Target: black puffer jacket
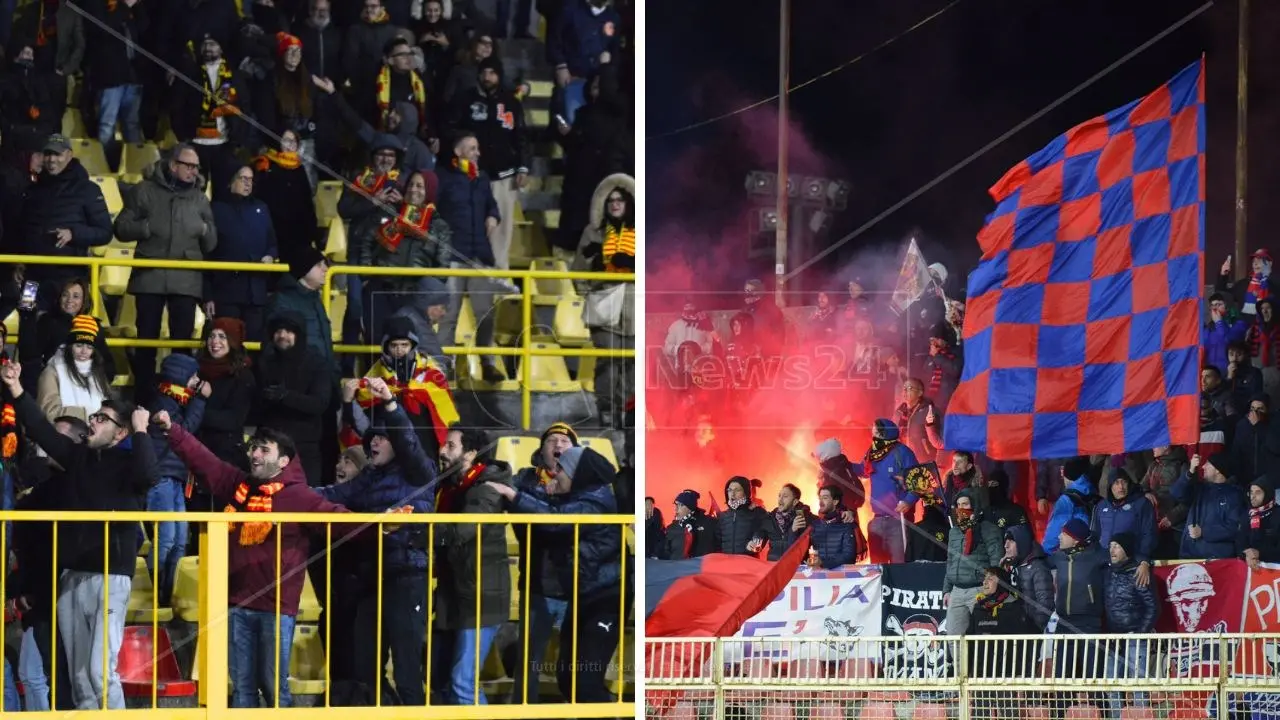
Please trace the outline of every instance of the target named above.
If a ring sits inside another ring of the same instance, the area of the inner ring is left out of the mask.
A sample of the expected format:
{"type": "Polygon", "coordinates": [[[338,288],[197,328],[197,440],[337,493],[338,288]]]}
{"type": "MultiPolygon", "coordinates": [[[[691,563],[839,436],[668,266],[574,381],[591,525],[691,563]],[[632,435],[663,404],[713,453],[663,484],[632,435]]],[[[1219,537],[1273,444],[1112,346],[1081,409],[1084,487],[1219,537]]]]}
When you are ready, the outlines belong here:
{"type": "Polygon", "coordinates": [[[676,560],[700,557],[719,551],[721,546],[719,526],[716,520],[710,517],[700,509],[695,509],[692,514],[682,519],[677,519],[666,529],[660,558],[668,560],[676,560]]]}
{"type": "MultiPolygon", "coordinates": [[[[764,509],[753,505],[749,499],[738,509],[724,508],[715,518],[719,528],[720,542],[720,552],[727,554],[752,554],[747,549],[748,544],[766,524],[773,521],[764,509]]],[[[732,478],[725,486],[725,499],[728,503],[728,485],[733,482],[732,478]]]]}
{"type": "Polygon", "coordinates": [[[1138,564],[1136,560],[1131,559],[1119,566],[1112,565],[1104,574],[1105,597],[1104,605],[1107,621],[1107,630],[1112,633],[1148,633],[1153,631],[1158,611],[1153,587],[1149,584],[1145,587],[1138,587],[1136,580],[1138,564]]]}
{"type": "Polygon", "coordinates": [[[1002,534],[1005,540],[1012,539],[1016,545],[1014,557],[1002,564],[1010,571],[1013,585],[1021,599],[1028,618],[1036,626],[1036,632],[1042,632],[1055,609],[1055,587],[1051,569],[1042,547],[1034,538],[1031,525],[1022,524],[1009,528],[1002,534]]]}
{"type": "MultiPolygon", "coordinates": [[[[101,190],[78,160],[74,159],[59,175],[40,174],[34,184],[28,188],[23,203],[19,228],[14,229],[23,237],[23,247],[26,254],[66,257],[88,257],[90,248],[109,244],[113,234],[112,220],[101,190]],[[58,227],[71,230],[71,242],[59,248],[53,233],[58,227]]],[[[34,265],[27,268],[27,278],[34,280],[60,280],[85,274],[84,268],[75,266],[34,265]]]]}
{"type": "Polygon", "coordinates": [[[293,311],[286,311],[271,317],[267,329],[267,337],[271,337],[278,328],[288,328],[296,334],[295,344],[288,350],[281,351],[273,344],[266,344],[256,362],[258,391],[257,424],[284,432],[298,444],[319,443],[322,416],[329,404],[332,382],[324,358],[308,349],[305,321],[293,311]],[[283,395],[274,400],[274,387],[283,390],[283,395]]]}
{"type": "Polygon", "coordinates": [[[806,526],[811,527],[815,526],[816,518],[807,506],[802,503],[797,503],[790,511],[782,511],[775,509],[772,513],[768,513],[755,534],[755,538],[769,543],[768,560],[777,561],[805,530],[795,531],[792,524],[798,514],[803,514],[806,519],[806,526]]]}

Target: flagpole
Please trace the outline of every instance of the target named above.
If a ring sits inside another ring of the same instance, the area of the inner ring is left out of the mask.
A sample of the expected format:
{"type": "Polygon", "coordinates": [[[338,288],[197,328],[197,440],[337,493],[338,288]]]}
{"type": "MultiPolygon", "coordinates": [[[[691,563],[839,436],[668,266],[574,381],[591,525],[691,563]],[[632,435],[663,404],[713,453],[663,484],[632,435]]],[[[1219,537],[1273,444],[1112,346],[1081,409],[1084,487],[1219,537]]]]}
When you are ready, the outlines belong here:
{"type": "Polygon", "coordinates": [[[790,0],[780,0],[778,151],[777,188],[777,215],[775,261],[775,301],[778,307],[786,307],[784,290],[787,269],[789,213],[788,172],[787,156],[788,152],[789,102],[789,71],[791,11],[790,0]]]}
{"type": "Polygon", "coordinates": [[[1247,197],[1248,175],[1247,135],[1248,91],[1248,64],[1250,43],[1249,32],[1250,9],[1249,0],[1238,0],[1239,5],[1238,26],[1237,118],[1235,213],[1235,277],[1244,277],[1251,272],[1247,242],[1247,197]]]}

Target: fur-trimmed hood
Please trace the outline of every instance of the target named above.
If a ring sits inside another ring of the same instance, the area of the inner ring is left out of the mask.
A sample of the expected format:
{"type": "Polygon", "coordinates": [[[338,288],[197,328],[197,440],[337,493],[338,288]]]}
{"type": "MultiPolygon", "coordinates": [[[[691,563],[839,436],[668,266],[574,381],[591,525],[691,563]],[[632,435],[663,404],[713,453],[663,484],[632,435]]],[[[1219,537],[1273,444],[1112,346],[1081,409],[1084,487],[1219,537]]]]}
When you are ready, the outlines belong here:
{"type": "Polygon", "coordinates": [[[598,184],[593,194],[590,207],[590,227],[598,227],[602,223],[605,203],[609,192],[616,188],[621,188],[630,194],[634,201],[636,194],[636,184],[633,176],[623,173],[616,173],[608,176],[598,184]]]}

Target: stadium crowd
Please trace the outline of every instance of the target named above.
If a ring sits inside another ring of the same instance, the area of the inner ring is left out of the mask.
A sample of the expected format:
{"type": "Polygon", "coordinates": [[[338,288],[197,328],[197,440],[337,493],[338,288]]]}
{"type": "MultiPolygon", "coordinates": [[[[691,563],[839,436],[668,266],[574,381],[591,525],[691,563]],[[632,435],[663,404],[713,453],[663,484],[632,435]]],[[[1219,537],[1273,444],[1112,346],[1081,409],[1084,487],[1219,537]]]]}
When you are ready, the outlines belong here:
{"type": "MultiPolygon", "coordinates": [[[[148,541],[147,567],[161,607],[173,599],[180,560],[198,547],[182,511],[630,514],[630,473],[578,441],[580,429],[629,429],[630,361],[602,360],[595,373],[599,422],[549,424],[532,459],[498,460],[486,419],[455,404],[452,391],[469,370],[447,353],[469,303],[479,346],[494,345],[494,301],[517,288],[510,280],[487,276],[347,278],[344,314],[330,318],[323,292],[331,263],[384,268],[509,269],[523,198],[562,174],[558,227],[546,226],[554,258],[577,269],[629,273],[636,269],[631,3],[620,0],[538,0],[547,40],[532,45],[532,3],[498,2],[492,14],[472,0],[26,0],[0,22],[0,160],[0,253],[33,257],[87,258],[113,248],[139,259],[280,264],[285,273],[132,268],[124,297],[94,297],[85,266],[20,263],[0,267],[0,319],[16,315],[17,327],[0,326],[4,510],[172,511],[156,532],[132,523],[60,523],[9,522],[5,617],[22,627],[21,641],[5,653],[5,711],[25,710],[125,708],[118,663],[138,550],[148,541]],[[331,178],[344,181],[334,220],[350,240],[340,253],[329,245],[319,190],[331,178]],[[548,126],[530,124],[527,108],[540,66],[553,75],[548,126]],[[198,351],[110,348],[115,337],[199,339],[198,351]],[[523,55],[524,78],[505,68],[501,42],[545,51],[545,61],[523,55]],[[334,352],[337,339],[382,347],[373,360],[334,352]],[[164,146],[136,177],[126,171],[131,152],[164,146]]],[[[425,525],[384,526],[379,565],[375,534],[334,526],[332,549],[320,527],[242,521],[232,524],[228,608],[232,707],[291,706],[288,677],[299,601],[307,574],[328,615],[333,705],[486,703],[477,672],[508,620],[514,589],[528,607],[529,657],[517,660],[515,701],[538,702],[543,655],[555,630],[564,649],[555,666],[562,694],[583,703],[612,700],[605,676],[625,625],[617,610],[632,594],[622,525],[583,525],[576,545],[571,527],[541,524],[520,538],[519,585],[513,589],[506,524],[437,526],[431,543],[425,525]],[[424,685],[428,633],[436,656],[424,685]],[[380,677],[389,657],[395,678],[380,677]]],[[[633,311],[628,283],[580,283],[595,346],[629,348],[633,311]]],[[[475,380],[494,387],[514,374],[487,356],[475,380]]]]}
{"type": "Polygon", "coordinates": [[[830,569],[853,563],[945,562],[946,633],[1150,633],[1158,616],[1151,567],[1159,560],[1240,558],[1251,564],[1280,561],[1280,512],[1276,512],[1276,483],[1280,478],[1280,422],[1270,421],[1269,410],[1280,391],[1275,300],[1269,289],[1273,260],[1265,248],[1252,254],[1250,276],[1233,279],[1228,258],[1205,305],[1199,443],[1189,447],[1157,447],[1147,452],[1030,462],[997,462],[969,450],[946,448],[942,440],[948,400],[962,376],[964,295],[945,291],[945,267],[933,265],[931,289],[899,316],[881,305],[855,281],[842,305],[836,293],[819,293],[814,311],[797,326],[786,320],[757,280],[746,283],[744,306],[730,317],[730,336],[722,338],[707,312],[690,303],[668,330],[661,354],[671,380],[663,423],[751,426],[759,383],[770,381],[768,359],[827,346],[838,348],[850,378],[862,378],[850,421],[825,423],[815,432],[811,459],[822,467],[812,488],[783,484],[772,512],[758,495],[763,482],[737,474],[725,483],[722,499],[687,488],[674,497],[674,518],[667,524],[654,498],[646,498],[646,553],[649,558],[678,559],[722,552],[777,559],[809,529],[808,565],[830,569]],[[854,461],[847,431],[860,422],[870,427],[870,446],[854,461]],[[866,379],[888,377],[887,392],[866,379]]]}

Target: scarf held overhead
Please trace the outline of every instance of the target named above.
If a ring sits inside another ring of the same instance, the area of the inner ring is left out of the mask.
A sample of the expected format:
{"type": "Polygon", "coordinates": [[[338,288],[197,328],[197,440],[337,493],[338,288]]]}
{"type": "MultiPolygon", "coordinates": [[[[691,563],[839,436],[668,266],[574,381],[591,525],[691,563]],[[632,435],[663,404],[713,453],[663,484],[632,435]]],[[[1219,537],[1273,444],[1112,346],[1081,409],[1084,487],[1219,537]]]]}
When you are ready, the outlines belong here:
{"type": "Polygon", "coordinates": [[[459,421],[460,417],[448,386],[447,377],[432,359],[418,353],[409,381],[403,382],[380,358],[370,370],[357,392],[356,399],[362,408],[371,408],[378,402],[367,389],[367,380],[375,378],[383,379],[391,390],[393,396],[399,400],[409,415],[422,415],[425,408],[430,414],[437,438],[442,445],[447,437],[448,427],[459,421]]]}
{"type": "Polygon", "coordinates": [[[398,216],[383,224],[378,233],[378,243],[389,252],[396,253],[406,234],[425,241],[436,208],[433,204],[419,205],[411,205],[405,202],[398,216]]]}

